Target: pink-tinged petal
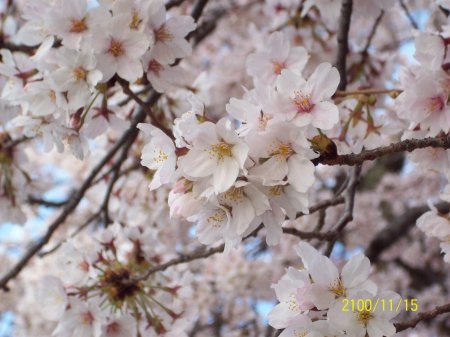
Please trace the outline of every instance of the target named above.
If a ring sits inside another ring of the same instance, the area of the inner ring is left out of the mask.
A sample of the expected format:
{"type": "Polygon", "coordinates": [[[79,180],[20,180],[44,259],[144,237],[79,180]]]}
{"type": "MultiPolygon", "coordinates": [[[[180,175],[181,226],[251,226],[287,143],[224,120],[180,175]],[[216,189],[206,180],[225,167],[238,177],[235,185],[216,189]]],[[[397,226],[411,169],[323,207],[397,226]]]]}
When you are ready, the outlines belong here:
{"type": "Polygon", "coordinates": [[[370,337],[381,337],[385,336],[388,337],[392,336],[396,333],[396,329],[395,326],[391,323],[387,321],[374,318],[368,322],[367,328],[367,332],[369,336],[370,337]]]}
{"type": "Polygon", "coordinates": [[[171,34],[175,36],[184,38],[187,34],[195,29],[197,25],[196,24],[194,20],[191,16],[175,16],[171,18],[169,18],[166,22],[166,27],[170,32],[171,34]]]}
{"type": "Polygon", "coordinates": [[[292,155],[288,160],[288,173],[287,175],[289,183],[299,192],[305,192],[314,184],[315,178],[314,174],[315,170],[315,166],[310,160],[306,159],[299,155],[292,155]]]}
{"type": "Polygon", "coordinates": [[[134,83],[138,78],[142,76],[143,72],[143,70],[142,65],[140,61],[135,59],[131,59],[127,57],[120,57],[118,61],[117,74],[122,78],[130,82],[130,83],[134,83]]]}
{"type": "Polygon", "coordinates": [[[292,47],[291,50],[289,57],[286,62],[289,69],[297,73],[301,73],[305,66],[309,58],[309,56],[305,48],[301,47],[292,47]]]}
{"type": "Polygon", "coordinates": [[[232,209],[232,223],[235,230],[238,235],[242,235],[246,230],[252,221],[255,217],[255,212],[253,206],[248,198],[243,198],[240,202],[234,205],[232,209]]]}
{"type": "Polygon", "coordinates": [[[311,124],[312,121],[314,117],[313,118],[312,112],[310,113],[302,113],[296,114],[295,118],[293,120],[294,125],[301,127],[311,124]]]}
{"type": "Polygon", "coordinates": [[[345,265],[342,270],[341,274],[343,283],[344,283],[345,287],[350,288],[356,287],[366,281],[369,276],[370,270],[370,263],[369,259],[362,254],[357,254],[350,259],[345,265]]]}
{"type": "Polygon", "coordinates": [[[328,130],[334,127],[339,121],[339,111],[337,106],[331,102],[325,101],[316,104],[310,114],[312,116],[311,121],[312,126],[325,130],[328,130]]]}
{"type": "Polygon", "coordinates": [[[180,166],[187,175],[197,178],[200,177],[206,177],[212,174],[215,170],[217,165],[217,161],[215,158],[211,158],[209,153],[205,150],[195,150],[195,149],[188,152],[184,157],[180,158],[180,166]]]}
{"type": "Polygon", "coordinates": [[[173,50],[169,47],[163,42],[157,42],[152,48],[152,55],[155,60],[161,64],[165,64],[164,65],[172,63],[176,58],[176,55],[173,50]]]}
{"type": "Polygon", "coordinates": [[[273,246],[278,244],[281,238],[282,234],[282,222],[284,221],[285,215],[280,207],[272,207],[272,210],[267,212],[262,215],[263,223],[265,227],[267,232],[266,237],[266,241],[269,246],[273,246]]]}
{"type": "Polygon", "coordinates": [[[233,156],[237,161],[239,165],[240,168],[243,168],[245,162],[247,158],[249,150],[249,147],[244,143],[238,143],[240,144],[236,144],[233,146],[231,151],[233,156]]]}
{"type": "Polygon", "coordinates": [[[105,82],[112,78],[112,76],[116,73],[118,65],[117,63],[117,59],[113,56],[111,54],[107,53],[108,54],[103,54],[99,57],[99,61],[97,65],[97,67],[101,72],[103,75],[102,81],[105,82]]]}
{"type": "Polygon", "coordinates": [[[282,181],[286,176],[288,172],[288,165],[285,160],[281,160],[278,156],[275,156],[270,158],[262,164],[254,167],[249,171],[251,175],[254,175],[263,179],[263,184],[267,185],[271,183],[276,183],[282,181]]]}
{"type": "Polygon", "coordinates": [[[270,58],[274,61],[284,62],[287,58],[289,54],[290,47],[290,43],[286,35],[282,32],[278,31],[273,33],[269,38],[267,48],[270,52],[270,58]]]}
{"type": "Polygon", "coordinates": [[[294,91],[305,85],[306,81],[302,76],[291,71],[286,69],[281,72],[281,75],[277,77],[276,85],[278,92],[284,96],[288,96],[293,95],[294,91]]]}
{"type": "Polygon", "coordinates": [[[127,56],[128,56],[135,59],[141,56],[148,50],[149,46],[149,41],[146,36],[142,33],[133,32],[135,33],[131,34],[130,35],[123,43],[124,45],[123,47],[127,56]]]}
{"type": "Polygon", "coordinates": [[[237,178],[239,173],[239,165],[237,161],[233,158],[229,157],[224,157],[222,161],[215,165],[214,169],[213,180],[214,191],[216,194],[224,192],[230,188],[233,184],[237,178]]]}
{"type": "Polygon", "coordinates": [[[316,307],[317,309],[322,310],[327,309],[334,303],[335,299],[335,294],[334,294],[328,290],[328,286],[326,285],[313,284],[309,287],[308,291],[308,297],[316,307]]]}
{"type": "Polygon", "coordinates": [[[340,76],[338,70],[329,63],[321,63],[317,67],[313,73],[309,78],[307,82],[307,86],[310,90],[312,96],[312,100],[316,103],[329,98],[335,93],[340,81],[340,76]]]}

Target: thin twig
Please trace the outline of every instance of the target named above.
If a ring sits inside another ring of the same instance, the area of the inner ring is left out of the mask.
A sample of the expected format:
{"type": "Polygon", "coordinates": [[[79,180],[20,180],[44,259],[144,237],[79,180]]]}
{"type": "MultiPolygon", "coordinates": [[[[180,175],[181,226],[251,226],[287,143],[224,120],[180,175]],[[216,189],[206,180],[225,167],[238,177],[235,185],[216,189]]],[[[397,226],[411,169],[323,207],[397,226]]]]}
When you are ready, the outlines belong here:
{"type": "Polygon", "coordinates": [[[335,226],[336,228],[335,230],[336,234],[333,239],[329,242],[326,250],[325,255],[329,256],[337,239],[344,229],[347,224],[353,220],[353,212],[355,200],[356,193],[356,189],[359,182],[359,178],[361,171],[361,166],[356,166],[351,170],[349,183],[344,195],[345,203],[345,207],[344,212],[340,218],[335,226]]]}
{"type": "Polygon", "coordinates": [[[404,2],[403,0],[400,0],[400,5],[404,11],[409,21],[414,29],[419,29],[419,27],[417,23],[411,14],[408,8],[404,2]]]}
{"type": "MultiPolygon", "coordinates": [[[[70,238],[73,238],[89,225],[89,224],[101,215],[101,209],[95,213],[88,218],[82,225],[77,228],[75,232],[73,232],[70,236],[70,238]]],[[[52,248],[46,251],[38,253],[37,256],[42,257],[43,257],[52,253],[59,249],[62,245],[63,243],[67,241],[67,239],[64,239],[59,242],[52,248]]]]}
{"type": "Polygon", "coordinates": [[[439,315],[443,314],[450,313],[450,303],[448,303],[441,306],[438,306],[431,310],[424,312],[418,313],[416,317],[408,322],[404,322],[394,323],[395,329],[396,327],[396,332],[398,332],[406,330],[410,328],[414,328],[419,322],[432,319],[439,315]]]}
{"type": "Polygon", "coordinates": [[[337,90],[345,90],[347,85],[347,65],[346,58],[349,50],[348,43],[348,38],[351,20],[353,1],[351,0],[343,0],[341,10],[339,22],[339,26],[337,35],[338,43],[338,51],[336,61],[336,66],[339,72],[340,76],[340,82],[337,90]]]}

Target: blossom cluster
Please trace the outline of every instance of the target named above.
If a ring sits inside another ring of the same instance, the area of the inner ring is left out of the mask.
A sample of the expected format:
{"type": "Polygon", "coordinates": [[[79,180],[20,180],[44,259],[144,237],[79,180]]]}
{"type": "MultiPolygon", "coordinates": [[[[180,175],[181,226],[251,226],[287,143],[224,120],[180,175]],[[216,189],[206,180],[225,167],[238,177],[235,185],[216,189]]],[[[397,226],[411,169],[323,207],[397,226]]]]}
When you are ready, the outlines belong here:
{"type": "Polygon", "coordinates": [[[370,271],[370,260],[362,254],[355,255],[339,271],[330,259],[323,255],[310,245],[302,242],[295,248],[302,261],[305,269],[300,270],[290,267],[282,278],[273,287],[280,302],[269,314],[269,324],[278,329],[284,329],[280,336],[284,337],[307,336],[337,336],[372,337],[393,336],[396,331],[391,319],[399,314],[394,310],[385,310],[381,306],[371,309],[353,307],[347,310],[343,310],[343,299],[360,300],[369,300],[374,303],[380,301],[399,303],[400,295],[392,291],[380,291],[376,285],[368,279],[370,271]]]}
{"type": "Polygon", "coordinates": [[[86,251],[81,251],[73,244],[69,242],[64,243],[57,253],[56,262],[59,270],[56,275],[49,275],[42,278],[35,294],[38,301],[42,302],[42,314],[46,319],[57,322],[53,334],[60,337],[81,336],[106,337],[153,336],[159,335],[174,336],[183,331],[189,324],[196,311],[189,307],[188,302],[192,295],[192,276],[188,271],[180,275],[176,272],[156,272],[151,275],[146,275],[146,271],[160,263],[160,257],[157,252],[162,248],[155,230],[148,228],[136,228],[122,230],[118,223],[98,234],[98,244],[86,251]]]}
{"type": "Polygon", "coordinates": [[[276,32],[270,36],[266,47],[249,55],[247,59],[247,72],[253,78],[254,88],[246,91],[244,98],[232,98],[226,107],[229,117],[224,117],[216,122],[209,119],[202,103],[194,94],[191,98],[192,109],[174,121],[174,141],[161,130],[146,124],[139,125],[150,141],[142,150],[142,164],[155,172],[149,189],[154,189],[166,184],[175,184],[169,196],[170,216],[183,218],[196,223],[196,233],[201,243],[211,244],[222,238],[225,242],[227,252],[262,223],[267,228],[267,244],[272,245],[279,243],[282,232],[281,228],[286,216],[294,220],[298,212],[308,213],[308,190],[314,185],[314,166],[311,160],[319,155],[311,149],[311,139],[321,136],[321,130],[328,130],[337,123],[339,114],[337,107],[330,99],[336,90],[339,80],[339,72],[328,63],[321,63],[308,77],[302,72],[309,58],[305,48],[291,46],[288,37],[281,32],[276,32]]]}

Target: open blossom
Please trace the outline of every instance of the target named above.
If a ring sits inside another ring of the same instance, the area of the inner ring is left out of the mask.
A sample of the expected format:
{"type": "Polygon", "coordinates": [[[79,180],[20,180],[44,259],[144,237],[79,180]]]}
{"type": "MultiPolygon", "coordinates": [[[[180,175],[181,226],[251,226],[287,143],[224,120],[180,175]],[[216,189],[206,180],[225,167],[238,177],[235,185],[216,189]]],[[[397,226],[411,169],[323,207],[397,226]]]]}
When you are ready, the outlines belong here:
{"type": "Polygon", "coordinates": [[[444,261],[450,264],[450,220],[447,215],[441,214],[439,212],[434,206],[430,204],[431,211],[425,213],[417,219],[416,223],[418,228],[422,231],[428,236],[437,238],[441,241],[440,245],[442,253],[444,253],[444,261]]]}
{"type": "Polygon", "coordinates": [[[382,291],[375,296],[367,291],[361,291],[349,297],[349,300],[358,303],[358,300],[370,301],[374,307],[377,302],[377,307],[371,310],[358,310],[357,306],[343,311],[343,302],[340,303],[328,311],[329,320],[333,325],[341,330],[345,331],[346,335],[357,337],[363,337],[367,336],[372,337],[390,337],[394,335],[396,331],[394,324],[389,321],[399,314],[396,310],[387,310],[388,305],[396,306],[402,300],[399,294],[392,291],[382,291]]]}
{"type": "Polygon", "coordinates": [[[313,303],[304,297],[301,290],[311,283],[310,282],[308,272],[304,270],[298,270],[291,267],[287,269],[285,274],[277,283],[272,285],[274,289],[279,302],[268,315],[270,325],[277,329],[282,329],[296,323],[299,319],[303,320],[305,316],[301,313],[314,307],[313,303]]]}
{"type": "Polygon", "coordinates": [[[214,190],[215,193],[225,192],[229,188],[230,188],[239,175],[239,171],[243,168],[248,152],[248,146],[237,136],[236,131],[232,129],[229,121],[225,117],[216,124],[209,122],[200,123],[197,132],[193,138],[192,147],[187,154],[179,159],[179,165],[185,175],[195,178],[202,178],[211,177],[214,190]]]}
{"type": "Polygon", "coordinates": [[[103,74],[103,81],[107,81],[116,73],[124,79],[130,82],[135,82],[143,73],[143,68],[140,58],[150,46],[150,42],[144,33],[129,29],[129,18],[126,14],[113,17],[103,23],[99,24],[95,27],[96,34],[93,34],[91,42],[98,56],[98,62],[97,67],[103,74]]]}
{"type": "Polygon", "coordinates": [[[50,74],[50,76],[62,92],[63,91],[67,91],[68,105],[70,109],[77,109],[89,104],[89,100],[92,94],[94,88],[102,78],[102,73],[95,68],[97,61],[94,55],[86,53],[81,53],[67,49],[61,48],[55,53],[54,62],[59,68],[50,74]]]}
{"type": "Polygon", "coordinates": [[[301,126],[311,125],[316,128],[327,130],[331,129],[339,120],[339,112],[337,106],[329,100],[335,92],[340,80],[338,71],[328,63],[323,63],[318,66],[310,77],[306,80],[294,72],[287,70],[283,70],[276,83],[278,91],[284,99],[284,112],[288,119],[293,121],[294,125],[301,126]]]}
{"type": "Polygon", "coordinates": [[[322,255],[314,248],[305,242],[301,242],[297,247],[297,253],[301,258],[313,282],[309,288],[309,295],[311,300],[319,310],[330,308],[337,302],[341,302],[343,298],[351,296],[358,291],[366,291],[374,295],[377,289],[376,285],[368,279],[370,271],[370,262],[368,258],[361,254],[353,256],[344,266],[340,272],[330,259],[322,255]]]}
{"type": "Polygon", "coordinates": [[[68,310],[59,321],[53,333],[55,335],[63,337],[101,337],[101,328],[104,320],[104,316],[98,306],[89,305],[77,299],[71,299],[68,310]]]}
{"type": "Polygon", "coordinates": [[[191,53],[191,46],[185,38],[187,34],[195,29],[196,25],[192,17],[188,16],[178,16],[174,15],[166,20],[166,9],[162,0],[157,0],[152,3],[150,10],[151,11],[149,23],[154,33],[155,44],[152,48],[152,50],[155,60],[161,64],[170,64],[174,62],[176,58],[185,57],[191,53]]]}
{"type": "Polygon", "coordinates": [[[180,83],[185,76],[185,72],[183,70],[180,66],[171,66],[167,64],[162,64],[155,59],[155,49],[153,48],[149,51],[143,56],[142,60],[147,77],[150,82],[155,90],[161,93],[166,92],[173,91],[180,87],[180,83]]]}
{"type": "Polygon", "coordinates": [[[61,38],[63,45],[75,49],[79,48],[83,39],[91,32],[90,30],[94,23],[88,12],[88,5],[86,0],[73,0],[69,1],[59,1],[57,6],[52,9],[52,14],[48,23],[49,31],[61,38]]]}
{"type": "Polygon", "coordinates": [[[247,70],[249,74],[257,80],[261,81],[268,84],[273,84],[277,76],[281,74],[282,70],[288,69],[296,73],[300,74],[306,64],[308,57],[306,50],[302,47],[293,47],[291,46],[287,35],[281,32],[276,32],[271,34],[263,50],[257,52],[249,55],[247,59],[247,70]]]}
{"type": "Polygon", "coordinates": [[[121,316],[115,318],[109,318],[107,322],[102,326],[102,330],[101,337],[124,337],[135,336],[137,331],[136,324],[135,320],[129,315],[121,316]]]}
{"type": "Polygon", "coordinates": [[[172,140],[163,132],[159,129],[149,124],[139,123],[138,128],[144,132],[147,138],[150,138],[150,142],[144,146],[142,150],[141,163],[142,165],[147,167],[152,170],[156,170],[153,176],[152,181],[149,186],[150,190],[153,190],[172,181],[174,177],[176,161],[175,148],[172,140]]]}
{"type": "Polygon", "coordinates": [[[266,239],[267,244],[270,246],[278,244],[282,236],[282,224],[284,223],[287,215],[292,221],[297,217],[297,212],[301,212],[305,214],[309,213],[308,205],[309,205],[307,194],[299,192],[291,185],[281,185],[268,186],[264,186],[265,193],[268,198],[270,206],[270,209],[265,211],[261,216],[263,224],[267,230],[266,239]]]}
{"type": "Polygon", "coordinates": [[[294,127],[284,124],[278,124],[274,126],[262,137],[257,134],[250,135],[247,142],[250,146],[250,156],[256,160],[265,159],[262,163],[256,165],[250,169],[249,174],[260,177],[265,185],[272,185],[279,184],[287,175],[287,181],[300,192],[306,192],[313,184],[315,180],[314,174],[315,168],[311,161],[317,155],[309,149],[309,143],[302,131],[298,127],[294,127]]]}

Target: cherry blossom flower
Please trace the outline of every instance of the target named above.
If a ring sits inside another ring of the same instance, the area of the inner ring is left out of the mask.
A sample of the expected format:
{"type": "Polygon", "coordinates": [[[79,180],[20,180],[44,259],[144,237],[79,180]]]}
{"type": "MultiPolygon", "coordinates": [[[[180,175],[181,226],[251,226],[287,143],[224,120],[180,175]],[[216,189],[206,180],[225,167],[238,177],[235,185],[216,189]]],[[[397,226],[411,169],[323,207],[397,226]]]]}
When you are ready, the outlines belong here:
{"type": "Polygon", "coordinates": [[[219,121],[216,125],[210,122],[201,123],[198,127],[197,133],[194,137],[192,147],[187,154],[179,159],[179,166],[186,175],[195,178],[200,178],[211,177],[215,193],[225,192],[229,188],[230,188],[238,176],[240,169],[242,169],[248,153],[248,147],[236,134],[231,128],[230,122],[224,118],[219,121]]]}
{"type": "Polygon", "coordinates": [[[94,23],[89,14],[87,2],[86,0],[75,0],[71,1],[59,1],[57,8],[52,9],[52,14],[48,23],[48,30],[62,39],[62,44],[70,48],[75,49],[80,48],[82,40],[84,40],[90,33],[90,29],[94,23]]]}
{"type": "Polygon", "coordinates": [[[305,193],[313,184],[315,180],[314,174],[315,168],[310,159],[317,156],[309,148],[309,143],[302,131],[298,128],[283,124],[277,124],[268,131],[263,138],[256,134],[249,136],[248,143],[251,149],[250,156],[256,160],[264,159],[263,163],[250,169],[249,173],[261,178],[264,185],[275,185],[280,183],[287,175],[287,181],[299,192],[305,193]]]}
{"type": "Polygon", "coordinates": [[[269,38],[263,50],[257,52],[249,55],[247,59],[247,70],[250,76],[254,77],[257,80],[269,84],[273,84],[277,76],[281,74],[282,70],[287,69],[299,74],[301,73],[308,59],[308,55],[306,51],[303,47],[291,47],[288,37],[283,32],[275,32],[269,36],[269,38]]]}
{"type": "Polygon", "coordinates": [[[283,70],[281,75],[277,80],[277,88],[279,92],[285,100],[285,113],[288,118],[293,120],[294,124],[301,127],[308,125],[325,130],[331,129],[339,120],[339,112],[337,106],[328,100],[335,92],[340,80],[338,71],[328,63],[323,63],[318,66],[310,77],[306,80],[289,70],[283,70]]]}
{"type": "Polygon", "coordinates": [[[345,265],[340,273],[331,260],[321,254],[314,248],[305,242],[301,242],[296,249],[311,277],[313,282],[309,288],[309,297],[316,307],[320,310],[326,309],[331,307],[337,302],[341,302],[342,298],[350,297],[355,293],[359,291],[366,291],[374,295],[377,289],[376,285],[368,279],[370,271],[370,262],[367,257],[361,254],[353,256],[345,265]]]}
{"type": "Polygon", "coordinates": [[[159,187],[163,184],[166,184],[172,181],[174,177],[176,161],[175,148],[172,140],[163,132],[159,129],[149,124],[138,123],[138,128],[143,131],[146,137],[150,138],[150,142],[144,146],[142,150],[141,163],[142,165],[147,167],[152,170],[156,170],[153,176],[152,181],[149,186],[150,190],[153,190],[159,187]]]}
{"type": "Polygon", "coordinates": [[[122,78],[130,82],[134,82],[143,74],[143,70],[140,58],[146,51],[150,45],[148,38],[141,32],[129,29],[129,17],[126,15],[118,15],[95,27],[96,34],[94,33],[91,41],[98,55],[98,62],[97,67],[103,74],[103,81],[107,81],[116,73],[122,78]]]}
{"type": "Polygon", "coordinates": [[[151,13],[149,23],[154,33],[155,45],[151,48],[156,61],[161,64],[170,64],[174,62],[176,58],[185,57],[191,53],[191,47],[185,38],[185,36],[197,27],[192,17],[188,16],[173,16],[166,20],[166,10],[162,0],[157,0],[152,3],[150,10],[151,13]]]}
{"type": "Polygon", "coordinates": [[[351,302],[352,299],[356,304],[359,299],[368,300],[374,305],[378,303],[377,307],[371,310],[358,310],[357,306],[348,310],[343,310],[343,303],[338,304],[328,311],[329,321],[336,327],[345,331],[347,335],[358,337],[364,337],[368,335],[370,337],[380,337],[384,336],[388,337],[393,336],[396,332],[395,325],[389,321],[399,314],[396,310],[390,310],[391,308],[395,309],[399,302],[402,301],[401,296],[392,291],[383,291],[375,296],[367,291],[361,291],[348,298],[351,302]]]}
{"type": "Polygon", "coordinates": [[[77,109],[88,104],[93,89],[102,78],[102,75],[100,71],[96,70],[96,59],[94,55],[80,53],[66,49],[59,49],[55,57],[55,63],[58,65],[59,69],[55,70],[50,76],[57,86],[63,91],[67,91],[68,107],[72,109],[77,109]]]}

